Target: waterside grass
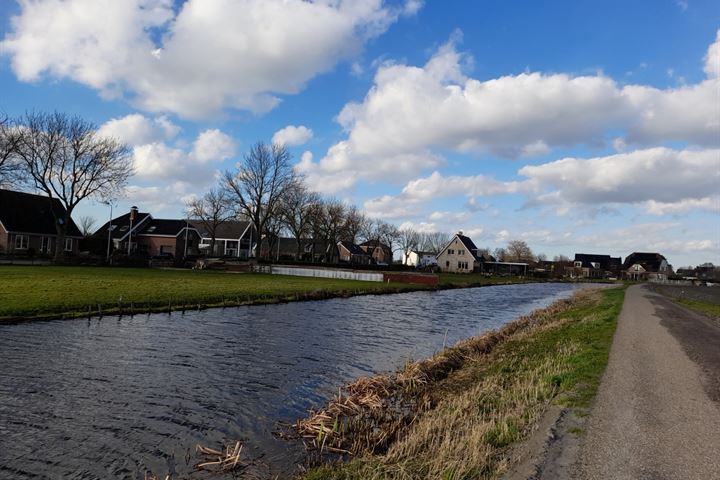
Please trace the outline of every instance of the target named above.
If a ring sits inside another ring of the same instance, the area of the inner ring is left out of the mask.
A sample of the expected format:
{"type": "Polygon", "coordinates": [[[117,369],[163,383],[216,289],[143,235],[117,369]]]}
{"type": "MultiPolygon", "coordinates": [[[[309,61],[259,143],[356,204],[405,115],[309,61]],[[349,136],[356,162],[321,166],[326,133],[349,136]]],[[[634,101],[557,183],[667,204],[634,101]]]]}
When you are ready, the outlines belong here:
{"type": "Polygon", "coordinates": [[[92,267],[12,266],[0,266],[0,321],[39,318],[70,318],[101,314],[134,313],[188,309],[326,298],[370,293],[389,293],[422,289],[422,286],[401,284],[273,275],[265,274],[243,274],[203,271],[92,267]]]}
{"type": "Polygon", "coordinates": [[[361,389],[359,398],[351,387],[344,389],[328,407],[302,421],[311,421],[314,415],[326,415],[328,430],[310,440],[310,444],[333,445],[338,451],[347,450],[357,454],[350,461],[321,465],[303,475],[304,480],[335,479],[459,479],[496,478],[508,469],[511,445],[528,437],[546,408],[553,403],[582,410],[592,403],[605,367],[624,296],[624,288],[580,292],[574,297],[511,323],[499,331],[465,341],[425,361],[407,365],[403,370],[387,377],[385,381],[375,378],[370,388],[361,389]],[[364,406],[358,406],[344,416],[335,415],[332,405],[339,400],[349,405],[360,405],[360,398],[373,398],[364,406]],[[375,410],[401,404],[399,410],[375,410]],[[347,428],[361,428],[357,433],[347,428]],[[378,432],[385,429],[385,438],[378,432]]]}

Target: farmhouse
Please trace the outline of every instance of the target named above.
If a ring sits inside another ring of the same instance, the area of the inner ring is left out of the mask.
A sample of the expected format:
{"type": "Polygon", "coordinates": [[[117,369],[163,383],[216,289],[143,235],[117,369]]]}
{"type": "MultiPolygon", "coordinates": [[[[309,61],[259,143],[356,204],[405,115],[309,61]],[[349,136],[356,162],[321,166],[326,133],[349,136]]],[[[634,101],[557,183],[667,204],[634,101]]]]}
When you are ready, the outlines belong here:
{"type": "MultiPolygon", "coordinates": [[[[49,255],[55,252],[57,240],[56,222],[61,221],[65,217],[66,211],[58,199],[51,199],[45,196],[0,189],[0,253],[20,255],[45,254],[49,255]]],[[[77,254],[79,242],[82,236],[76,224],[71,219],[64,242],[60,247],[69,255],[77,254]]]]}
{"type": "Polygon", "coordinates": [[[633,252],[626,259],[623,265],[623,278],[630,280],[634,280],[641,281],[645,280],[656,281],[665,281],[672,272],[670,267],[665,257],[658,253],[633,252]]]}

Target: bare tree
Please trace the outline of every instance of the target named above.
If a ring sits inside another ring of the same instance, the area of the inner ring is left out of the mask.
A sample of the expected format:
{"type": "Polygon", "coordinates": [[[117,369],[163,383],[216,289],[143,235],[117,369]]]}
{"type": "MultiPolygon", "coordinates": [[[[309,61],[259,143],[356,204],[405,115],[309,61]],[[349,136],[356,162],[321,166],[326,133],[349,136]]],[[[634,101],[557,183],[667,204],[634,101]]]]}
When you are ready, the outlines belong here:
{"type": "Polygon", "coordinates": [[[279,203],[288,190],[296,184],[296,176],[290,162],[291,156],[285,147],[277,144],[271,145],[260,142],[255,144],[237,165],[235,171],[225,171],[223,183],[236,210],[236,214],[249,218],[253,223],[261,239],[266,232],[266,225],[271,217],[277,214],[279,203]]]}
{"type": "Polygon", "coordinates": [[[56,197],[65,209],[63,213],[51,208],[55,221],[57,236],[54,258],[58,262],[64,254],[65,239],[74,208],[86,198],[111,199],[123,194],[128,179],[133,173],[132,159],[129,148],[115,139],[100,137],[94,124],[76,116],[72,117],[62,113],[28,113],[17,130],[20,136],[16,150],[17,157],[24,166],[30,181],[51,200],[56,197]]]}
{"type": "Polygon", "coordinates": [[[498,262],[502,262],[507,260],[507,256],[506,249],[502,248],[503,247],[499,247],[494,250],[494,256],[498,262]]]}
{"type": "Polygon", "coordinates": [[[227,191],[219,188],[213,188],[201,197],[189,201],[186,205],[186,212],[188,217],[199,221],[211,238],[210,249],[210,255],[215,255],[215,248],[217,231],[220,226],[228,221],[233,217],[234,213],[230,203],[227,191]]]}
{"type": "Polygon", "coordinates": [[[411,228],[399,229],[398,243],[403,253],[403,264],[407,264],[409,256],[411,251],[418,249],[421,240],[421,236],[418,232],[411,228]]]}
{"type": "Polygon", "coordinates": [[[534,256],[532,251],[525,241],[521,240],[511,240],[506,247],[505,252],[505,261],[518,262],[534,262],[534,256]]]}
{"type": "Polygon", "coordinates": [[[343,238],[346,218],[346,208],[344,204],[336,199],[330,199],[317,204],[312,211],[312,228],[314,235],[324,241],[326,248],[324,256],[326,261],[332,263],[337,260],[337,243],[343,238]]]}
{"type": "Polygon", "coordinates": [[[296,252],[295,259],[298,260],[301,255],[301,239],[311,233],[311,226],[312,215],[317,206],[321,203],[321,199],[318,194],[309,190],[303,183],[296,181],[295,184],[288,188],[280,203],[278,211],[280,218],[286,227],[294,237],[296,241],[296,252]]]}
{"type": "Polygon", "coordinates": [[[21,182],[22,173],[21,166],[17,160],[16,154],[20,137],[18,127],[6,116],[0,116],[0,187],[13,186],[21,182]]]}
{"type": "Polygon", "coordinates": [[[387,222],[380,220],[372,220],[367,222],[361,234],[364,239],[369,242],[372,248],[368,253],[373,257],[377,259],[380,255],[376,250],[385,246],[390,249],[390,262],[392,262],[392,254],[395,250],[398,244],[399,234],[397,227],[387,222]]]}
{"type": "Polygon", "coordinates": [[[365,231],[369,221],[367,217],[355,206],[351,205],[352,206],[346,206],[345,215],[345,220],[342,231],[343,239],[355,243],[362,234],[365,231]]]}
{"type": "Polygon", "coordinates": [[[439,255],[442,250],[450,241],[451,237],[449,234],[442,232],[431,232],[423,235],[422,242],[422,249],[431,253],[436,256],[439,255]]]}
{"type": "Polygon", "coordinates": [[[92,235],[93,231],[93,227],[97,221],[94,217],[90,216],[83,216],[79,218],[80,225],[80,229],[84,237],[88,237],[92,235]]]}
{"type": "Polygon", "coordinates": [[[553,259],[554,262],[569,262],[570,260],[570,258],[565,255],[561,255],[563,254],[559,255],[556,255],[553,259]]]}

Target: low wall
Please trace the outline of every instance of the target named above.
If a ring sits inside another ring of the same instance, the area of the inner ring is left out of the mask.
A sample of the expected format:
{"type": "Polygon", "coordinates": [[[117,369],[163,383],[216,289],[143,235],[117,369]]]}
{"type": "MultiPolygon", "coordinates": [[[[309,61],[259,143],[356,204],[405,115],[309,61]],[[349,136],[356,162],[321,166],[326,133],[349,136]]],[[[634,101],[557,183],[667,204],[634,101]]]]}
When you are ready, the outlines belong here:
{"type": "Polygon", "coordinates": [[[317,277],[328,278],[366,281],[377,282],[384,282],[384,277],[383,273],[360,271],[333,269],[311,268],[280,266],[273,265],[270,269],[270,273],[275,274],[295,276],[317,277]]]}

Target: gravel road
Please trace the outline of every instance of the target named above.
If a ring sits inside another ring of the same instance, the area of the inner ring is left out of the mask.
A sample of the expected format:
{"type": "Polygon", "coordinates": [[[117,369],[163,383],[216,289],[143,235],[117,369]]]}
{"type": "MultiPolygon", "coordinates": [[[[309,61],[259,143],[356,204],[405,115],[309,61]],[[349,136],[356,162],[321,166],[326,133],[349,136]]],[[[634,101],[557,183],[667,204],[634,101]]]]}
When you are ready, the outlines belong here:
{"type": "Polygon", "coordinates": [[[662,480],[667,479],[720,479],[720,328],[707,318],[682,308],[639,284],[628,289],[612,347],[609,362],[587,425],[587,432],[573,478],[594,479],[662,480]]]}

